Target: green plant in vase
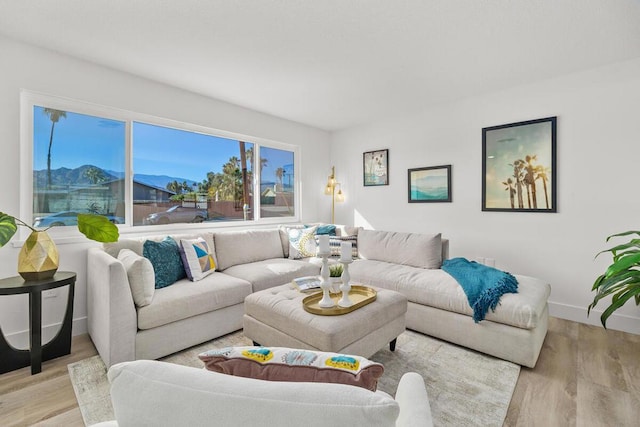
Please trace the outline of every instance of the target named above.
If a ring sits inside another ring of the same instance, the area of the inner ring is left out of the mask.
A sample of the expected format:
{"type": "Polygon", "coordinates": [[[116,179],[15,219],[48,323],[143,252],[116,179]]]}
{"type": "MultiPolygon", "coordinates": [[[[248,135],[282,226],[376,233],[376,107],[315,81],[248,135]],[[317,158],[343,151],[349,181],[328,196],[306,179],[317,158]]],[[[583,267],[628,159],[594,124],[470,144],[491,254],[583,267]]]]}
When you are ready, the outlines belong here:
{"type": "Polygon", "coordinates": [[[343,265],[341,264],[335,264],[330,266],[330,277],[334,278],[338,278],[342,276],[343,270],[343,265]]]}
{"type": "MultiPolygon", "coordinates": [[[[597,278],[593,285],[592,290],[597,292],[592,303],[588,307],[588,315],[601,299],[612,295],[612,302],[601,315],[601,323],[606,330],[606,322],[613,312],[621,307],[633,297],[637,306],[640,306],[640,238],[632,238],[629,242],[618,245],[606,250],[599,252],[596,256],[606,252],[611,252],[613,258],[613,262],[602,275],[597,278]]],[[[640,236],[640,231],[628,231],[609,236],[606,240],[608,242],[611,238],[634,235],[640,236]]]]}
{"type": "Polygon", "coordinates": [[[341,277],[343,270],[343,264],[334,264],[329,267],[329,271],[331,286],[331,293],[336,293],[340,292],[339,287],[341,283],[341,277]]]}
{"type": "MultiPolygon", "coordinates": [[[[11,215],[0,212],[0,247],[4,246],[15,234],[19,225],[30,229],[31,233],[24,243],[18,257],[18,272],[25,280],[38,280],[52,277],[58,269],[58,250],[47,232],[50,227],[40,230],[11,215]]],[[[119,236],[118,228],[105,217],[93,214],[79,214],[77,218],[78,230],[89,239],[100,242],[114,242],[118,240],[119,236]]]]}

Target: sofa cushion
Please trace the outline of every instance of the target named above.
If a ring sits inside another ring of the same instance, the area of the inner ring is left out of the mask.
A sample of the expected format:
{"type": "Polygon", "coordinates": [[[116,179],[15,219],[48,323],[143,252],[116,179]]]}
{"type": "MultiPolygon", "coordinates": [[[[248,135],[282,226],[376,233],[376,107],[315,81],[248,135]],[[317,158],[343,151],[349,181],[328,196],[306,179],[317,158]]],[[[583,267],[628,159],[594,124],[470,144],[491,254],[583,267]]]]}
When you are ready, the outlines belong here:
{"type": "Polygon", "coordinates": [[[197,282],[192,282],[187,279],[183,279],[172,286],[156,289],[152,303],[138,309],[138,329],[149,329],[194,316],[238,304],[242,304],[245,297],[251,293],[251,283],[219,272],[215,272],[197,282]]]}
{"type": "Polygon", "coordinates": [[[289,243],[289,259],[298,259],[315,256],[317,249],[317,245],[315,237],[317,226],[299,229],[288,229],[289,243]]]}
{"type": "Polygon", "coordinates": [[[302,424],[307,427],[325,427],[329,425],[356,427],[393,427],[399,414],[399,404],[383,392],[372,392],[363,388],[337,384],[285,382],[266,381],[232,376],[201,369],[148,360],[139,360],[115,365],[109,370],[108,377],[111,384],[111,398],[119,426],[134,425],[201,426],[208,425],[231,426],[289,426],[302,424]]]}
{"type": "Polygon", "coordinates": [[[118,259],[122,262],[125,268],[134,303],[140,307],[150,304],[153,298],[155,282],[155,276],[152,264],[148,259],[138,255],[129,249],[122,249],[118,255],[118,259]]]}
{"type": "Polygon", "coordinates": [[[212,254],[212,250],[204,239],[200,237],[196,239],[180,239],[180,253],[187,276],[191,281],[197,281],[205,277],[215,271],[215,262],[212,254]]]}
{"type": "MultiPolygon", "coordinates": [[[[405,295],[410,302],[433,307],[473,317],[473,311],[469,305],[466,295],[461,287],[454,278],[442,270],[438,269],[424,269],[378,261],[368,260],[357,260],[351,264],[349,269],[352,281],[366,285],[380,287],[396,291],[405,295]]],[[[529,277],[516,275],[519,285],[517,294],[507,294],[503,295],[498,306],[494,312],[490,310],[484,319],[525,329],[532,329],[536,327],[547,304],[547,300],[550,293],[550,286],[543,281],[529,277]]]]}
{"type": "Polygon", "coordinates": [[[305,228],[305,226],[301,224],[294,224],[292,225],[288,225],[286,226],[282,225],[278,227],[281,243],[283,250],[283,254],[285,258],[289,258],[289,229],[298,229],[305,228]]]}
{"type": "Polygon", "coordinates": [[[108,243],[103,243],[103,249],[110,255],[116,259],[122,249],[128,249],[132,251],[136,254],[142,256],[143,254],[143,247],[144,239],[121,239],[116,242],[108,243]]]}
{"type": "Polygon", "coordinates": [[[274,258],[284,258],[279,232],[276,228],[272,230],[253,230],[215,233],[214,238],[216,258],[218,269],[222,271],[232,266],[243,264],[274,258]]]}
{"type": "Polygon", "coordinates": [[[362,227],[358,227],[343,225],[336,225],[336,235],[339,236],[357,236],[358,232],[362,229],[362,227]]]}
{"type": "Polygon", "coordinates": [[[428,235],[424,234],[367,230],[361,229],[358,233],[358,249],[359,257],[363,259],[375,260],[427,269],[435,269],[440,268],[442,261],[442,250],[441,233],[428,235]]]}
{"type": "Polygon", "coordinates": [[[249,282],[253,285],[253,292],[269,288],[291,282],[295,278],[316,275],[320,273],[320,265],[313,263],[287,259],[283,258],[275,258],[266,260],[234,266],[224,270],[225,274],[245,280],[249,282]]]}
{"type": "Polygon", "coordinates": [[[337,257],[341,256],[341,244],[344,242],[350,242],[352,246],[352,258],[358,258],[358,244],[357,235],[352,235],[350,236],[330,236],[329,241],[330,253],[332,257],[337,257]]]}
{"type": "Polygon", "coordinates": [[[187,276],[181,259],[177,242],[169,236],[168,236],[160,242],[149,240],[145,241],[143,245],[143,255],[150,260],[153,266],[155,275],[155,285],[156,289],[162,288],[168,286],[187,276]]]}
{"type": "Polygon", "coordinates": [[[205,364],[206,369],[216,372],[243,377],[275,381],[320,382],[346,384],[365,388],[372,391],[376,390],[378,380],[384,372],[384,366],[360,356],[346,355],[335,353],[277,347],[226,347],[228,348],[211,350],[197,355],[205,364]]]}

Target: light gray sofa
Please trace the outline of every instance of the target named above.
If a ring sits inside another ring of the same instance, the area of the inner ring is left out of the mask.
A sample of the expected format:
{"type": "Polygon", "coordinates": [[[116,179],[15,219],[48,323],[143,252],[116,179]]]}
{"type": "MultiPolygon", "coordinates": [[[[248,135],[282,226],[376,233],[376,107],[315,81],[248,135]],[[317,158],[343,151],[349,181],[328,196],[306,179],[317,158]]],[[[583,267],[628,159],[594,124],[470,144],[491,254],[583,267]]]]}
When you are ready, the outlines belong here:
{"type": "Polygon", "coordinates": [[[405,373],[399,383],[395,399],[381,391],[374,392],[361,387],[332,383],[267,381],[230,375],[161,362],[143,360],[118,364],[109,369],[108,375],[111,386],[111,394],[116,420],[95,424],[96,427],[137,426],[197,426],[218,425],[228,427],[243,427],[261,425],[323,427],[331,425],[373,427],[432,427],[432,420],[428,397],[423,378],[417,373],[405,373]]]}
{"type": "MultiPolygon", "coordinates": [[[[218,271],[195,283],[184,279],[173,285],[155,291],[150,305],[139,307],[135,305],[125,267],[117,257],[121,249],[129,249],[140,255],[144,239],[126,240],[89,250],[87,276],[88,331],[106,366],[137,359],[155,359],[241,329],[244,310],[244,298],[252,292],[287,283],[296,277],[319,274],[320,266],[316,259],[296,260],[288,259],[289,241],[281,229],[199,233],[214,249],[218,271]]],[[[448,253],[448,242],[439,235],[429,235],[342,228],[341,234],[357,233],[359,257],[350,267],[352,281],[366,285],[390,289],[404,294],[410,302],[406,320],[408,328],[526,366],[534,366],[547,330],[549,285],[539,280],[522,276],[516,276],[520,283],[519,294],[505,294],[495,313],[489,313],[485,321],[475,324],[465,294],[453,278],[439,268],[448,253]]],[[[196,235],[178,235],[173,238],[192,238],[196,235]]]]}
{"type": "Polygon", "coordinates": [[[441,238],[440,234],[428,235],[365,230],[358,231],[358,249],[360,258],[350,266],[351,280],[362,284],[390,289],[404,294],[409,300],[406,321],[407,328],[531,368],[535,365],[547,331],[548,317],[548,297],[550,293],[550,285],[538,279],[515,274],[518,281],[518,293],[504,294],[494,313],[490,309],[484,321],[474,323],[472,310],[464,292],[455,279],[440,268],[442,260],[447,257],[448,243],[441,238]]]}

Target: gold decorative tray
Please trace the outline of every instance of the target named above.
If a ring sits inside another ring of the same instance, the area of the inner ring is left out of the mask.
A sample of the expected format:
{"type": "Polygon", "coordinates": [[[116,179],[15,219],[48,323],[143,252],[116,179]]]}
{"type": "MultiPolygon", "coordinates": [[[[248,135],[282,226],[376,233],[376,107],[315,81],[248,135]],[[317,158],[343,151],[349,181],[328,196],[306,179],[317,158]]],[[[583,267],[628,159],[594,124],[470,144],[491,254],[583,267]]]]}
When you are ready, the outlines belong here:
{"type": "Polygon", "coordinates": [[[303,307],[306,311],[314,314],[331,316],[338,315],[342,315],[351,312],[372,302],[377,298],[377,294],[375,290],[368,287],[357,285],[352,285],[349,295],[350,299],[354,304],[350,307],[341,307],[337,305],[342,295],[341,293],[330,293],[331,299],[337,304],[333,307],[327,308],[323,308],[318,305],[319,301],[322,299],[323,293],[321,292],[315,293],[306,297],[302,301],[303,307]]]}

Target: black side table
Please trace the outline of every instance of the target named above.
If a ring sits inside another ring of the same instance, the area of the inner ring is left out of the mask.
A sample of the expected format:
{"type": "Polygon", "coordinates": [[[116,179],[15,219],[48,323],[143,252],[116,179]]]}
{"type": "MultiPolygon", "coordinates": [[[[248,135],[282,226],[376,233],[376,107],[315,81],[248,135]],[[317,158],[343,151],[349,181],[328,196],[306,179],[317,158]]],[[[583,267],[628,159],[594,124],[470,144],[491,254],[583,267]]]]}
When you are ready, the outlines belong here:
{"type": "Polygon", "coordinates": [[[31,375],[41,372],[42,361],[70,354],[74,295],[74,288],[76,277],[76,273],[63,271],[55,274],[52,278],[32,281],[26,281],[20,276],[0,279],[0,295],[29,294],[30,334],[30,350],[22,350],[12,347],[6,340],[0,328],[0,374],[31,365],[31,375]],[[56,288],[69,285],[69,290],[66,311],[62,326],[57,335],[48,343],[42,346],[41,322],[42,310],[42,291],[56,288]]]}

